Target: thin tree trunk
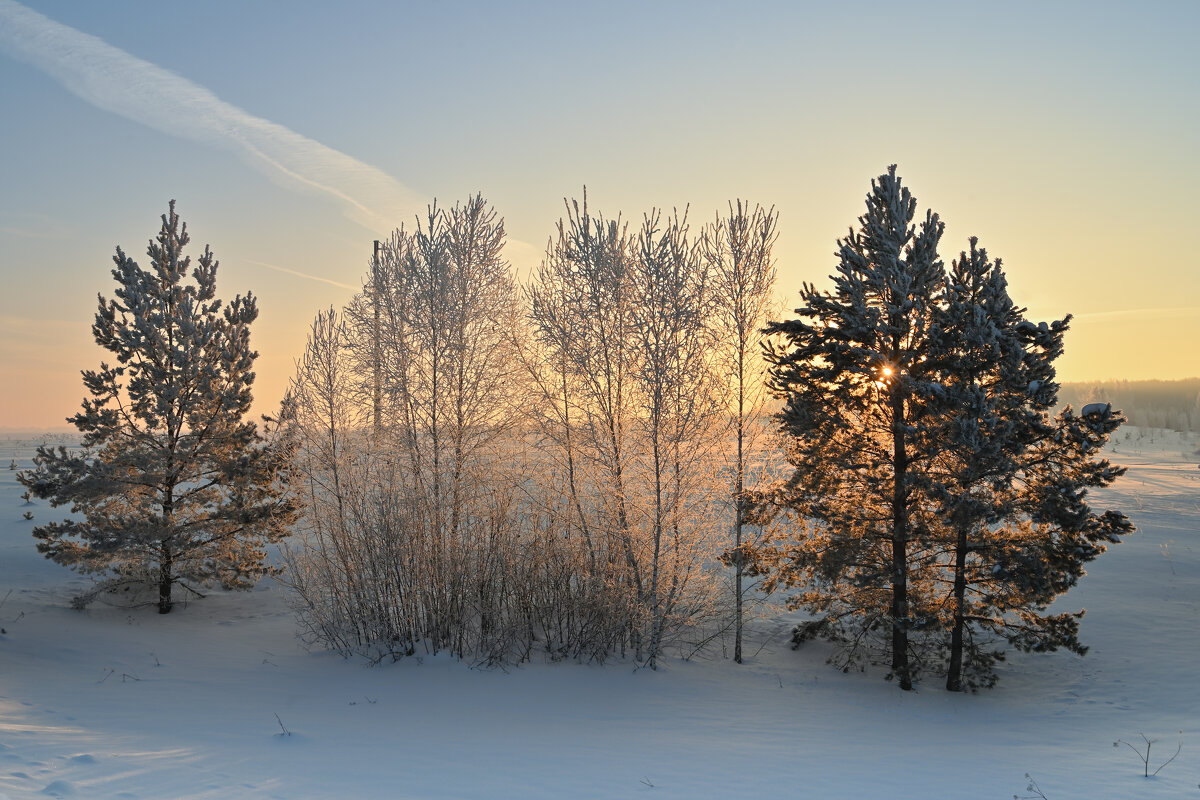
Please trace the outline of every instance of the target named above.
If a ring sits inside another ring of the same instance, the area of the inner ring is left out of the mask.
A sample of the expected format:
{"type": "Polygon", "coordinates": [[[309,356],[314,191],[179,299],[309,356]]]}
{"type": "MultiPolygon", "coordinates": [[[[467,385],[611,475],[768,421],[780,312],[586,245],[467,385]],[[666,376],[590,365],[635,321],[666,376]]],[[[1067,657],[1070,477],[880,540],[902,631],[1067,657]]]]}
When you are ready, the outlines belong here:
{"type": "MultiPolygon", "coordinates": [[[[662,463],[660,448],[660,419],[658,409],[652,411],[652,445],[655,488],[655,515],[653,533],[653,546],[651,588],[651,639],[648,663],[651,669],[656,669],[656,664],[662,623],[658,589],[660,566],[661,543],[663,528],[662,463]]],[[[662,402],[657,397],[655,403],[662,402]]]]}
{"type": "Polygon", "coordinates": [[[380,309],[381,295],[379,255],[380,243],[377,239],[374,243],[374,257],[372,267],[373,282],[371,295],[372,299],[373,315],[372,344],[373,376],[373,410],[372,414],[373,432],[378,437],[382,429],[383,390],[382,368],[381,316],[380,309]]]}
{"type": "Polygon", "coordinates": [[[739,664],[743,663],[743,586],[744,564],[742,548],[742,540],[744,505],[744,439],[745,417],[744,407],[745,395],[745,380],[744,349],[739,342],[738,361],[738,400],[736,469],[734,503],[735,519],[735,626],[734,661],[739,664]]]}
{"type": "Polygon", "coordinates": [[[950,691],[962,691],[963,651],[963,638],[965,619],[966,558],[968,545],[966,527],[960,527],[957,533],[953,593],[953,625],[951,633],[951,646],[946,687],[950,691]]]}
{"type": "Polygon", "coordinates": [[[589,527],[578,494],[573,442],[571,433],[570,404],[570,395],[568,389],[566,360],[564,355],[561,367],[563,407],[564,443],[567,459],[569,488],[572,504],[578,517],[581,532],[588,550],[589,581],[597,579],[596,560],[596,551],[591,539],[589,527]]]}
{"type": "Polygon", "coordinates": [[[173,580],[173,557],[168,545],[164,542],[161,547],[161,553],[159,569],[159,588],[158,613],[163,614],[170,613],[173,605],[171,599],[173,580]]]}
{"type": "Polygon", "coordinates": [[[899,383],[901,378],[897,376],[891,393],[894,479],[892,503],[892,633],[892,668],[899,680],[900,689],[907,691],[912,689],[908,650],[909,607],[907,593],[907,565],[908,520],[906,490],[906,476],[908,464],[904,431],[904,400],[899,383]]]}

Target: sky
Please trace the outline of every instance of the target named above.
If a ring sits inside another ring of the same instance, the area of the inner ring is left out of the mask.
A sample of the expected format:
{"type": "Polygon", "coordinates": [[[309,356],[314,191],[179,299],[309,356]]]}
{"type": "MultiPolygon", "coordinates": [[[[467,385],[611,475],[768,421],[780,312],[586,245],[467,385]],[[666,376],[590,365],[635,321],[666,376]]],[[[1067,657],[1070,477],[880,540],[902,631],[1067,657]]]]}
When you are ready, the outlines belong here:
{"type": "Polygon", "coordinates": [[[446,206],[480,191],[507,222],[507,257],[522,276],[537,266],[567,197],[579,197],[585,184],[592,209],[636,221],[650,208],[688,208],[697,227],[738,197],[779,211],[778,291],[789,309],[803,281],[829,286],[836,240],[856,222],[872,179],[893,163],[919,202],[947,222],[941,253],[948,263],[974,237],[1006,266],[1012,295],[1033,320],[1075,315],[1058,371],[1064,381],[1174,379],[1200,375],[1200,252],[1190,240],[1200,214],[1200,2],[782,2],[340,2],[208,0],[204,3],[0,1],[0,428],[58,428],[78,410],[83,391],[79,373],[106,357],[89,334],[98,294],[112,296],[112,257],[118,245],[141,263],[171,199],[188,225],[195,257],[209,244],[219,260],[218,296],[252,293],[258,298],[256,413],[277,409],[314,314],[349,300],[369,265],[373,243],[436,200],[446,206]]]}

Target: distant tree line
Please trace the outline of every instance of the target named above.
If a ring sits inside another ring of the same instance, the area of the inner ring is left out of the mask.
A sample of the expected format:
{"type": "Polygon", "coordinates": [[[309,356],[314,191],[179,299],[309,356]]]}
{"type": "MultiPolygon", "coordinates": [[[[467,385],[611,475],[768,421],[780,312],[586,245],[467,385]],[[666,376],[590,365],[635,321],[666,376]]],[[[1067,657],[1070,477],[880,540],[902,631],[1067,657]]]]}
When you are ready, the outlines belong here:
{"type": "Polygon", "coordinates": [[[1184,432],[1200,432],[1200,377],[1172,381],[1158,380],[1127,381],[1121,380],[1063,383],[1059,395],[1060,403],[1081,407],[1089,403],[1105,402],[1121,409],[1131,425],[1148,428],[1159,428],[1184,432]]]}

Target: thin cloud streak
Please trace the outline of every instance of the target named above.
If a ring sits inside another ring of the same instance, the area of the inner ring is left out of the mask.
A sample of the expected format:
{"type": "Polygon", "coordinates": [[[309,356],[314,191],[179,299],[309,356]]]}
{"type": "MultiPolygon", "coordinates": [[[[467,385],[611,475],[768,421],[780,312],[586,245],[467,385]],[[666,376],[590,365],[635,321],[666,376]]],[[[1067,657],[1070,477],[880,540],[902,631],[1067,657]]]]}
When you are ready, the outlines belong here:
{"type": "Polygon", "coordinates": [[[12,0],[0,0],[0,50],[50,75],[71,92],[92,105],[168,134],[212,145],[234,152],[269,178],[284,186],[332,196],[342,204],[348,217],[374,232],[388,231],[422,211],[426,205],[412,191],[382,171],[280,125],[252,115],[224,101],[204,87],[110,45],[99,38],[60,24],[12,0]]]}
{"type": "Polygon", "coordinates": [[[1116,310],[1097,312],[1087,312],[1073,315],[1073,320],[1082,322],[1130,320],[1145,318],[1177,317],[1195,315],[1200,316],[1200,307],[1174,307],[1170,308],[1149,308],[1116,310]]]}
{"type": "Polygon", "coordinates": [[[0,226],[0,233],[16,237],[23,238],[45,240],[57,240],[63,238],[60,236],[48,233],[35,231],[17,227],[0,226]]]}
{"type": "Polygon", "coordinates": [[[340,282],[327,278],[305,273],[285,267],[277,265],[250,259],[243,259],[244,262],[250,264],[294,276],[331,285],[350,290],[359,290],[361,287],[340,282]]]}

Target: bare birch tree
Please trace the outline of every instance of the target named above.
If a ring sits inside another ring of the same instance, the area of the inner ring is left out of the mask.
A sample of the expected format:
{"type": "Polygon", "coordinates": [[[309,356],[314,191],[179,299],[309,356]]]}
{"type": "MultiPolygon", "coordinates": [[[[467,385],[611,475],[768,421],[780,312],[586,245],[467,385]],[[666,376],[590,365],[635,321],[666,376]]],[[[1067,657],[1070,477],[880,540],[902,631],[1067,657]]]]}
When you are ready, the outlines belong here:
{"type": "Polygon", "coordinates": [[[546,413],[542,427],[560,453],[572,511],[571,524],[588,542],[591,564],[616,591],[610,591],[609,607],[626,616],[624,637],[637,660],[655,667],[666,640],[713,613],[711,581],[704,565],[715,558],[712,451],[719,431],[712,356],[713,348],[708,276],[697,242],[689,241],[686,218],[650,213],[633,239],[619,222],[590,216],[585,205],[572,202],[530,290],[530,318],[544,355],[542,367],[533,366],[546,413]]]}
{"type": "Polygon", "coordinates": [[[715,343],[709,323],[712,310],[708,272],[697,241],[689,241],[686,215],[663,219],[658,211],[647,214],[637,236],[631,272],[633,335],[640,355],[631,373],[642,409],[637,422],[649,447],[648,459],[653,498],[650,509],[649,605],[650,623],[647,663],[654,669],[661,648],[664,631],[676,612],[676,605],[700,565],[702,547],[714,545],[710,533],[715,514],[710,510],[713,457],[721,420],[712,357],[715,343]]]}
{"type": "Polygon", "coordinates": [[[585,192],[583,204],[567,202],[567,217],[558,222],[557,239],[552,243],[529,291],[530,320],[549,363],[555,366],[560,381],[544,378],[537,382],[560,424],[548,427],[565,454],[571,503],[581,534],[589,540],[590,561],[602,568],[612,590],[611,604],[623,609],[625,633],[639,661],[642,655],[641,626],[634,617],[646,598],[629,506],[628,475],[630,464],[625,440],[631,423],[628,375],[635,352],[630,341],[629,240],[622,221],[589,216],[585,192]]]}
{"type": "MultiPolygon", "coordinates": [[[[345,592],[362,598],[338,598],[358,607],[350,627],[364,630],[354,635],[355,647],[402,654],[419,642],[434,651],[447,648],[461,656],[475,653],[491,660],[502,636],[496,610],[506,586],[503,561],[511,556],[507,542],[520,515],[515,512],[521,460],[512,461],[503,436],[516,422],[515,326],[520,322],[515,287],[502,251],[505,230],[494,210],[478,195],[446,211],[431,207],[412,233],[399,229],[386,244],[362,294],[348,308],[349,321],[336,345],[319,318],[309,348],[322,354],[313,361],[328,365],[345,364],[337,397],[360,408],[352,435],[357,482],[353,496],[341,500],[339,515],[355,541],[358,560],[341,559],[339,542],[319,538],[310,554],[317,562],[342,560],[345,592]],[[364,414],[379,358],[381,419],[372,419],[369,436],[364,414]]],[[[321,383],[320,370],[307,369],[304,362],[298,376],[308,383],[321,383]]],[[[345,473],[337,458],[323,462],[345,473]]]]}
{"type": "Polygon", "coordinates": [[[745,492],[748,456],[762,442],[764,412],[768,396],[765,390],[766,363],[762,357],[763,328],[770,313],[777,310],[773,292],[776,275],[771,251],[776,240],[778,215],[773,208],[751,207],[738,199],[735,207],[731,202],[727,217],[718,216],[702,237],[704,257],[712,272],[715,316],[722,359],[719,367],[727,382],[732,399],[730,413],[734,439],[732,500],[734,543],[728,557],[734,568],[734,661],[741,664],[743,659],[743,607],[745,595],[744,578],[748,562],[744,533],[747,512],[745,492]]]}
{"type": "Polygon", "coordinates": [[[663,652],[718,616],[718,447],[725,426],[708,268],[684,218],[651,213],[635,238],[619,221],[590,216],[586,204],[571,203],[521,308],[508,265],[502,258],[503,224],[479,196],[448,211],[433,207],[412,231],[397,230],[383,248],[363,293],[348,306],[342,323],[324,315],[314,327],[308,357],[299,365],[297,395],[308,408],[297,416],[309,464],[310,548],[294,555],[293,581],[309,635],[345,652],[397,657],[422,647],[488,662],[522,660],[541,649],[550,657],[601,660],[619,652],[655,668],[663,652]]]}

